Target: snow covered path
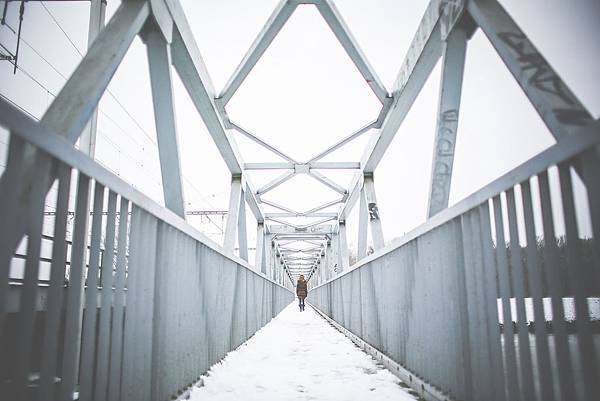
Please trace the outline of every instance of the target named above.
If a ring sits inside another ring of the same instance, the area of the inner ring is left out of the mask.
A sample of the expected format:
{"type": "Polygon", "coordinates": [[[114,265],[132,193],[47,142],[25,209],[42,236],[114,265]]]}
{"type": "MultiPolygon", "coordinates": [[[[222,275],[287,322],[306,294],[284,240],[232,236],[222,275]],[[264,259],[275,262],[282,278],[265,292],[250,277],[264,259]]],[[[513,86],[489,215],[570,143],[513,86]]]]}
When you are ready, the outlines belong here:
{"type": "Polygon", "coordinates": [[[299,312],[296,304],[291,304],[247,342],[231,353],[220,363],[214,366],[203,379],[204,387],[193,389],[190,400],[247,401],[327,400],[344,401],[385,400],[412,401],[417,400],[399,385],[400,380],[369,356],[356,347],[349,339],[332,327],[308,306],[304,312],[299,312]]]}

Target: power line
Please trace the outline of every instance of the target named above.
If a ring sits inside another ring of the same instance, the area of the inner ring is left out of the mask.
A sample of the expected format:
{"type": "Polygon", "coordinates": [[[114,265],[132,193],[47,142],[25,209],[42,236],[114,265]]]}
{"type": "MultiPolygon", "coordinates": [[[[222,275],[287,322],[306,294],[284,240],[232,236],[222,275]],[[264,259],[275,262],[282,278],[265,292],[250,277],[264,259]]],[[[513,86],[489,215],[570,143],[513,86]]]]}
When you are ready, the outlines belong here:
{"type": "MultiPolygon", "coordinates": [[[[106,90],[111,97],[128,116],[134,123],[150,141],[156,145],[157,144],[154,138],[150,135],[147,132],[141,125],[125,107],[112,92],[108,87],[106,90]]],[[[69,35],[54,16],[48,9],[43,2],[40,2],[50,17],[60,30],[71,45],[83,59],[84,55],[75,44],[71,37],[69,35]]]]}
{"type": "Polygon", "coordinates": [[[54,15],[50,12],[46,6],[43,1],[40,3],[50,17],[62,32],[73,47],[81,57],[84,57],[82,53],[76,45],[57,20],[54,15]]]}

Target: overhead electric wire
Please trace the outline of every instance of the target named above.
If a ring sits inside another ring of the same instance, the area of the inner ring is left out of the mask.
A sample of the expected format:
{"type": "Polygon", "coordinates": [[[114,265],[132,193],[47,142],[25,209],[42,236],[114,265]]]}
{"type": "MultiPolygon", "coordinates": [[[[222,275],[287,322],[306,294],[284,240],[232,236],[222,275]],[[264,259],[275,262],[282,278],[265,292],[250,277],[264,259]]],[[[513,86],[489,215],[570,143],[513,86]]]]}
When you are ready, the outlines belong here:
{"type": "MultiPolygon", "coordinates": [[[[129,111],[119,100],[109,88],[107,88],[106,91],[109,95],[142,132],[153,144],[157,145],[156,141],[142,126],[137,120],[129,111]]],[[[84,55],[75,44],[73,40],[65,30],[57,19],[48,9],[42,1],[41,4],[50,17],[54,23],[59,29],[68,41],[73,48],[79,55],[83,59],[84,55]]]]}
{"type": "MultiPolygon", "coordinates": [[[[109,88],[105,90],[121,109],[147,138],[151,143],[157,146],[157,142],[142,126],[138,121],[120,101],[109,88]]],[[[40,3],[55,25],[56,25],[79,56],[83,58],[84,55],[74,42],[70,36],[62,26],[58,20],[46,6],[43,1],[40,3]]],[[[68,78],[32,45],[21,37],[22,42],[29,48],[55,72],[67,82],[68,78]]],[[[134,140],[143,150],[145,146],[140,143],[114,119],[100,108],[98,108],[99,112],[116,126],[122,132],[134,140]]],[[[16,67],[40,87],[53,97],[57,96],[49,89],[20,65],[16,67]]],[[[184,174],[182,176],[199,196],[200,200],[206,203],[212,208],[214,207],[194,184],[184,174]]],[[[17,107],[35,119],[38,120],[34,115],[8,99],[4,95],[0,94],[4,98],[8,100],[17,107]]],[[[207,216],[208,220],[222,233],[224,233],[223,228],[216,223],[210,216],[207,216]]],[[[107,138],[105,138],[119,153],[121,150],[114,142],[107,138]]],[[[6,23],[7,28],[15,35],[17,34],[13,27],[6,23]]],[[[100,163],[114,173],[118,175],[115,171],[100,163]]],[[[157,179],[155,182],[160,183],[157,179]]]]}

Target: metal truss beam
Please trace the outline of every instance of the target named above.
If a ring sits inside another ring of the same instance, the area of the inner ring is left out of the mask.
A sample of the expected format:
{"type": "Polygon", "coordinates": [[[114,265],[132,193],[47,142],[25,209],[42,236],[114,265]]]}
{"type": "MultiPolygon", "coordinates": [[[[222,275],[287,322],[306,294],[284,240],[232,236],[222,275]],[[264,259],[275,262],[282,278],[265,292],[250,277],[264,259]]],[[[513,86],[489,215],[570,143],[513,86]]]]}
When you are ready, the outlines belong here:
{"type": "Polygon", "coordinates": [[[286,0],[281,0],[248,51],[218,97],[223,106],[226,105],[263,54],[296,8],[296,4],[291,3],[286,0]]]}
{"type": "Polygon", "coordinates": [[[301,217],[305,217],[312,218],[310,217],[319,218],[327,217],[330,218],[337,218],[337,212],[329,212],[305,214],[295,213],[283,212],[281,213],[265,213],[265,218],[284,218],[301,217]]]}
{"type": "Polygon", "coordinates": [[[240,206],[243,200],[243,196],[242,181],[240,176],[234,176],[231,181],[231,185],[229,203],[229,211],[226,226],[224,241],[224,248],[232,252],[234,248],[236,235],[238,228],[240,206]]]}
{"type": "Polygon", "coordinates": [[[175,117],[175,109],[171,73],[171,55],[168,43],[157,25],[153,23],[147,23],[142,35],[147,48],[147,52],[152,93],[154,113],[162,180],[164,205],[184,219],[185,214],[178,141],[175,117]]]}
{"type": "Polygon", "coordinates": [[[554,137],[558,141],[571,134],[580,127],[589,125],[593,122],[593,118],[556,72],[505,10],[496,0],[475,0],[467,2],[467,8],[470,14],[486,35],[554,137]]]}
{"type": "MultiPolygon", "coordinates": [[[[191,99],[203,120],[215,144],[232,175],[240,175],[243,171],[243,164],[242,159],[233,140],[226,131],[215,101],[215,91],[185,15],[178,1],[168,1],[167,4],[174,23],[173,38],[171,46],[172,62],[182,81],[191,99]]],[[[245,177],[245,196],[250,208],[258,222],[264,222],[263,212],[255,191],[248,177],[245,177]]]]}
{"type": "Polygon", "coordinates": [[[347,190],[336,183],[332,180],[320,173],[316,171],[310,171],[308,175],[314,178],[318,181],[337,192],[343,195],[347,194],[347,190]]]}
{"type": "Polygon", "coordinates": [[[332,153],[343,146],[357,138],[371,129],[376,128],[378,121],[376,120],[362,127],[358,130],[352,133],[333,145],[329,147],[323,151],[309,159],[307,163],[314,165],[316,161],[321,159],[326,156],[332,153]]]}
{"type": "Polygon", "coordinates": [[[292,178],[295,174],[295,172],[293,171],[287,171],[274,179],[270,182],[266,184],[262,187],[258,189],[257,194],[258,195],[262,195],[268,192],[287,181],[292,178]]]}
{"type": "Polygon", "coordinates": [[[364,178],[364,194],[366,202],[369,220],[369,224],[371,231],[371,235],[374,249],[376,250],[382,248],[385,244],[378,207],[373,176],[367,174],[364,178]]]}
{"type": "Polygon", "coordinates": [[[340,220],[345,219],[353,208],[363,185],[363,173],[373,173],[391,142],[435,65],[441,56],[443,43],[441,35],[440,20],[444,8],[440,7],[440,1],[432,0],[429,4],[419,25],[397,77],[392,90],[393,101],[385,116],[379,134],[372,139],[364,153],[361,160],[362,172],[357,172],[352,180],[346,202],[340,211],[339,216],[340,220]]]}
{"type": "MultiPolygon", "coordinates": [[[[235,123],[230,120],[229,123],[232,128],[266,149],[286,160],[290,163],[294,164],[298,163],[297,161],[281,151],[264,141],[254,135],[247,130],[235,123]]],[[[244,166],[245,170],[246,168],[247,162],[244,166]]]]}
{"type": "MultiPolygon", "coordinates": [[[[102,95],[132,42],[141,29],[149,14],[148,4],[144,1],[129,1],[121,4],[105,28],[100,33],[41,119],[39,123],[74,144],[89,121],[102,95]]],[[[37,191],[31,191],[30,185],[42,186],[45,194],[57,177],[49,158],[38,151],[27,146],[21,146],[21,141],[17,139],[11,140],[6,172],[0,178],[0,192],[3,196],[3,202],[0,211],[0,220],[11,234],[8,239],[0,238],[0,265],[8,264],[9,259],[25,231],[28,221],[22,217],[29,215],[28,209],[35,207],[37,200],[33,198],[37,191]],[[7,173],[15,170],[19,172],[18,179],[11,177],[16,175],[7,173]]]]}
{"type": "Polygon", "coordinates": [[[377,75],[359,46],[335,5],[331,0],[322,0],[314,3],[330,28],[333,32],[344,49],[376,96],[382,104],[386,102],[388,97],[388,92],[382,82],[377,75]]]}
{"type": "Polygon", "coordinates": [[[323,235],[336,233],[335,226],[329,225],[317,227],[313,227],[309,230],[298,230],[292,227],[285,225],[268,225],[269,234],[284,235],[288,234],[297,237],[305,238],[310,239],[314,239],[314,235],[323,235]]]}
{"type": "Polygon", "coordinates": [[[302,171],[317,169],[334,169],[338,170],[355,169],[360,169],[360,162],[312,162],[304,163],[282,162],[257,162],[253,163],[244,163],[244,170],[293,170],[298,173],[302,171]]]}
{"type": "Polygon", "coordinates": [[[436,129],[436,133],[432,161],[432,168],[428,201],[428,217],[432,216],[448,206],[453,167],[456,139],[464,69],[466,49],[468,38],[465,29],[456,28],[449,34],[444,45],[442,64],[442,72],[436,129]]]}
{"type": "Polygon", "coordinates": [[[442,53],[442,44],[440,26],[440,5],[438,1],[431,1],[421,21],[393,87],[393,102],[383,123],[380,134],[363,155],[362,165],[366,173],[372,173],[382,158],[411,107],[442,53]]]}

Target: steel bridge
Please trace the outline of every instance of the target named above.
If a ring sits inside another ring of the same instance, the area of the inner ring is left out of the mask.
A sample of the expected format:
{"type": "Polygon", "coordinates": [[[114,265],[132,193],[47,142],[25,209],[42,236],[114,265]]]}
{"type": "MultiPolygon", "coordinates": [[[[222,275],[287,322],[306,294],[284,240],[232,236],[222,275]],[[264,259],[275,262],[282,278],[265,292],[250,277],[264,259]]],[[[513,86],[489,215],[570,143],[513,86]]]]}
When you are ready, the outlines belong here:
{"type": "Polygon", "coordinates": [[[315,309],[427,400],[600,400],[599,325],[591,316],[592,300],[598,296],[600,248],[595,240],[600,237],[600,122],[593,118],[497,0],[430,0],[392,89],[385,87],[361,50],[332,0],[282,0],[223,89],[215,91],[179,0],[125,0],[104,28],[104,1],[92,0],[89,50],[39,122],[0,99],[0,125],[11,132],[6,168],[0,179],[0,270],[1,398],[20,400],[166,400],[183,398],[207,369],[249,338],[294,299],[293,283],[301,273],[309,278],[309,301],[315,309]],[[296,160],[229,119],[228,102],[297,7],[315,6],[381,104],[379,116],[307,160],[296,160]],[[556,140],[555,144],[455,205],[448,207],[466,49],[470,39],[480,28],[556,140]],[[98,102],[134,38],[140,34],[147,48],[165,204],[164,208],[93,160],[98,102]],[[427,221],[398,240],[385,244],[377,202],[375,170],[428,78],[440,58],[442,71],[427,221]],[[186,222],[175,120],[171,65],[178,74],[232,175],[224,243],[216,244],[186,222]],[[301,173],[338,192],[339,198],[308,210],[296,210],[269,200],[268,192],[301,173]],[[322,158],[373,129],[377,132],[359,160],[326,163],[322,158]],[[238,132],[281,158],[283,162],[245,163],[231,131],[238,132]],[[345,220],[357,202],[359,209],[358,261],[350,267],[345,220]],[[248,263],[246,207],[258,221],[255,263],[248,263]],[[262,187],[253,186],[248,170],[279,170],[281,175],[262,187]],[[350,186],[345,188],[321,173],[327,169],[354,171],[350,186]],[[591,238],[580,239],[582,218],[592,226],[591,238]],[[57,211],[48,215],[44,206],[50,192],[57,211]],[[38,280],[41,265],[51,268],[49,280],[38,280]],[[25,273],[18,281],[11,273],[17,261],[25,273]],[[575,319],[565,318],[565,301],[574,307],[575,319]],[[367,256],[367,238],[370,230],[374,251],[367,256]],[[556,225],[564,223],[565,237],[557,238],[556,225]],[[304,225],[291,222],[299,216],[313,219],[304,225]],[[50,218],[53,235],[41,235],[50,218]],[[65,236],[70,215],[73,235],[65,236]],[[583,183],[581,192],[574,190],[575,181],[583,183]]]}

